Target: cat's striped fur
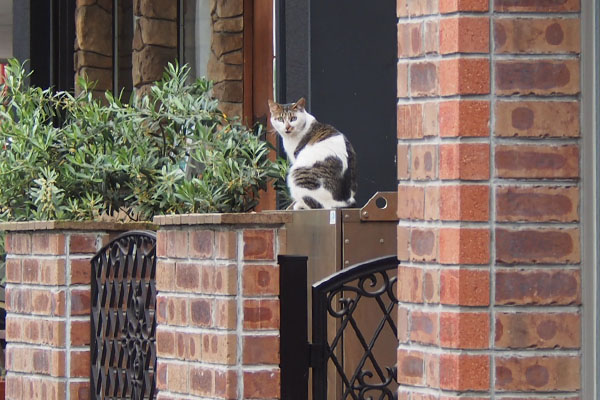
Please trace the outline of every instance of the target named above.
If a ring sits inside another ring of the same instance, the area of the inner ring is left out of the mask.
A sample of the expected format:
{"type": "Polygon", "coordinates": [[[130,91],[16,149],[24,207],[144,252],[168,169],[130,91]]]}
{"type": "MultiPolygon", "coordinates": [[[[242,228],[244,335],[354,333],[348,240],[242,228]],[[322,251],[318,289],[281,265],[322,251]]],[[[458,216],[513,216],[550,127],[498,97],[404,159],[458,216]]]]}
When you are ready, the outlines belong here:
{"type": "Polygon", "coordinates": [[[305,100],[302,98],[295,103],[289,104],[280,104],[270,101],[271,123],[283,140],[284,148],[291,162],[291,166],[287,179],[288,186],[294,202],[294,209],[348,207],[354,205],[357,187],[356,174],[356,156],[351,144],[345,136],[332,126],[318,122],[305,108],[305,100]]]}

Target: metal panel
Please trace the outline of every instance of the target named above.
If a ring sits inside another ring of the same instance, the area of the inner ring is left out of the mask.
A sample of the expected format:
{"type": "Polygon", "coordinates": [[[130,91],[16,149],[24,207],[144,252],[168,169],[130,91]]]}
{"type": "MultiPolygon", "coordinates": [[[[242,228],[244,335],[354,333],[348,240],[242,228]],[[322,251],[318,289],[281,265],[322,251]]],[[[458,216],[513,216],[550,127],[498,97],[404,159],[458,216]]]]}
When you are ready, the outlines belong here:
{"type": "Polygon", "coordinates": [[[397,236],[397,221],[390,222],[386,221],[382,222],[364,222],[360,220],[360,209],[343,209],[343,216],[342,235],[343,245],[342,256],[344,267],[356,264],[367,260],[384,256],[395,255],[397,251],[396,234],[397,236]]]}
{"type": "MultiPolygon", "coordinates": [[[[593,378],[591,378],[593,388],[589,391],[586,385],[583,393],[585,396],[589,392],[591,397],[599,398],[600,394],[600,341],[599,337],[600,331],[600,319],[598,316],[598,310],[600,307],[600,163],[597,161],[600,156],[600,124],[599,120],[600,110],[600,4],[595,0],[593,12],[588,13],[587,9],[589,2],[585,2],[584,14],[586,14],[585,21],[590,21],[590,15],[594,29],[594,50],[592,54],[593,64],[593,73],[594,79],[591,87],[595,88],[593,95],[594,110],[592,111],[593,121],[593,135],[584,135],[594,137],[595,143],[593,159],[595,163],[593,170],[595,177],[595,187],[592,194],[593,198],[592,202],[595,206],[594,212],[595,218],[593,227],[595,243],[593,243],[593,251],[594,269],[596,276],[594,289],[595,291],[595,306],[586,308],[594,310],[593,314],[595,318],[595,333],[592,337],[595,342],[595,362],[593,362],[593,368],[584,368],[593,373],[593,378]]],[[[585,358],[588,352],[584,350],[585,358]]],[[[588,32],[585,28],[582,32],[588,32]]],[[[584,85],[584,87],[590,87],[590,85],[584,85]]],[[[584,80],[588,77],[584,75],[584,80]]]]}
{"type": "MultiPolygon", "coordinates": [[[[310,288],[312,284],[329,276],[341,269],[341,210],[337,209],[333,210],[321,209],[317,210],[303,210],[293,211],[293,221],[286,225],[286,250],[287,254],[308,255],[308,266],[307,277],[308,283],[306,287],[308,299],[308,310],[312,310],[312,302],[310,288]]],[[[328,330],[332,334],[337,330],[337,322],[333,320],[329,322],[328,330]]],[[[328,388],[331,392],[328,398],[337,399],[336,387],[332,385],[328,388]]],[[[312,340],[312,319],[309,315],[308,322],[308,330],[309,340],[312,340]]],[[[335,375],[331,374],[331,379],[335,381],[335,375]]],[[[312,398],[309,392],[309,400],[312,398]]]]}
{"type": "Polygon", "coordinates": [[[292,255],[308,255],[308,283],[312,284],[338,271],[341,267],[341,225],[340,221],[341,209],[332,210],[318,209],[316,210],[300,210],[292,212],[293,218],[292,222],[286,225],[287,236],[286,253],[292,255]]]}
{"type": "Polygon", "coordinates": [[[600,154],[600,125],[598,121],[600,113],[600,4],[596,1],[584,1],[581,3],[582,11],[581,25],[582,39],[581,64],[582,68],[582,81],[587,83],[582,86],[581,101],[582,144],[581,149],[582,164],[581,211],[582,265],[586,266],[582,271],[582,295],[584,306],[582,310],[582,399],[598,399],[600,395],[599,383],[600,347],[599,343],[600,323],[598,312],[600,305],[600,265],[599,261],[600,247],[600,167],[598,161],[600,154]]]}
{"type": "Polygon", "coordinates": [[[396,241],[397,233],[397,192],[376,192],[361,209],[343,209],[342,237],[343,245],[342,256],[344,267],[380,257],[396,255],[398,250],[396,241]]]}

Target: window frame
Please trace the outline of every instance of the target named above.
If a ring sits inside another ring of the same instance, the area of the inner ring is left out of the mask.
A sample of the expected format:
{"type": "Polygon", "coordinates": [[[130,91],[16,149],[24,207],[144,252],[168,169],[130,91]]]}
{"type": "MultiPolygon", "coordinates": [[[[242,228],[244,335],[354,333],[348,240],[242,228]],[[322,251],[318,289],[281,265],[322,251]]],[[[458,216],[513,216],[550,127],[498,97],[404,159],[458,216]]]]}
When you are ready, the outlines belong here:
{"type": "Polygon", "coordinates": [[[74,91],[74,76],[73,45],[75,38],[75,0],[52,0],[45,2],[36,2],[23,0],[13,2],[13,57],[22,62],[28,60],[26,67],[28,71],[34,71],[30,79],[32,85],[44,88],[53,87],[62,91],[74,91]]]}
{"type": "Polygon", "coordinates": [[[600,320],[598,313],[600,306],[600,270],[599,266],[600,242],[599,238],[600,222],[600,164],[598,160],[600,153],[600,127],[597,116],[600,112],[600,59],[600,21],[600,6],[597,2],[583,1],[582,5],[581,22],[581,82],[592,82],[582,84],[581,94],[581,118],[582,124],[581,159],[581,223],[582,261],[581,265],[582,281],[582,297],[583,301],[581,329],[582,345],[582,359],[581,382],[582,398],[597,398],[600,394],[599,386],[600,346],[600,320]]]}

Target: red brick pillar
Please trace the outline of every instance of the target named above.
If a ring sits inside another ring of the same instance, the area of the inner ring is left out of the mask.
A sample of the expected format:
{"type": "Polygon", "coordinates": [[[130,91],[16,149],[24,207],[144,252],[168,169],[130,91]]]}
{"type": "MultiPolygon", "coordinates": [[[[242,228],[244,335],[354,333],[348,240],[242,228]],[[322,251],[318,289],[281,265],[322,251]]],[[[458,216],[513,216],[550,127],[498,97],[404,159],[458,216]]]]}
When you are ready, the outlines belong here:
{"type": "Polygon", "coordinates": [[[580,309],[581,303],[579,217],[579,56],[580,48],[579,1],[445,0],[398,0],[398,158],[399,200],[398,255],[402,261],[398,271],[399,319],[398,379],[400,399],[453,399],[467,394],[479,399],[505,399],[533,394],[559,392],[561,398],[577,398],[580,387],[580,309]]]}
{"type": "Polygon", "coordinates": [[[279,345],[279,272],[276,259],[285,243],[283,224],[290,221],[289,214],[280,213],[238,214],[193,215],[156,217],[155,221],[159,226],[157,246],[157,338],[159,399],[188,399],[203,398],[226,399],[274,399],[280,396],[279,345]]]}
{"type": "Polygon", "coordinates": [[[6,342],[6,399],[25,399],[72,400],[89,398],[90,356],[90,309],[91,257],[119,230],[143,228],[147,225],[128,224],[53,222],[0,223],[0,230],[6,231],[6,342]]]}

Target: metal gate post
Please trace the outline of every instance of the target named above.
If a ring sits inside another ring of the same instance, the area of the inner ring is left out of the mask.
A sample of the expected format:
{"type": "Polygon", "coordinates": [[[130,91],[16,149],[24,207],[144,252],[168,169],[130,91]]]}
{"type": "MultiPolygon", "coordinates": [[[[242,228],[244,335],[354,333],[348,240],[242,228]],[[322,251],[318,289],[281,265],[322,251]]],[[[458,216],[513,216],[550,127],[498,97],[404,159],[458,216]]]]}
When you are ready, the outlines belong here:
{"type": "Polygon", "coordinates": [[[289,256],[279,255],[278,260],[280,271],[280,357],[281,383],[281,398],[288,400],[306,400],[308,396],[308,371],[309,365],[307,310],[307,256],[289,256]]]}
{"type": "Polygon", "coordinates": [[[313,342],[310,347],[310,364],[313,371],[312,378],[313,400],[327,400],[327,365],[328,359],[325,355],[325,342],[327,338],[327,317],[328,315],[326,306],[327,302],[326,293],[323,292],[313,285],[312,290],[312,337],[313,342]]]}

